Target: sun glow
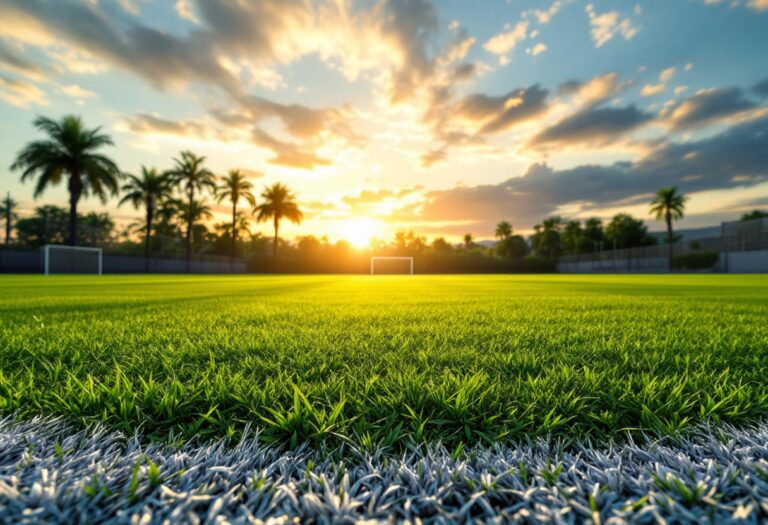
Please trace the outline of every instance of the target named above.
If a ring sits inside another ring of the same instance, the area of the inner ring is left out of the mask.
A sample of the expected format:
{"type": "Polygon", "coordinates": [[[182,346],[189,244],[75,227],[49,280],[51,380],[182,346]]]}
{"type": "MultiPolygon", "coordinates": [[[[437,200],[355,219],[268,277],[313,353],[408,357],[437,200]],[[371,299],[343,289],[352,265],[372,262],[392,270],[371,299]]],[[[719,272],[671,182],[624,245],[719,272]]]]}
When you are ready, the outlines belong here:
{"type": "Polygon", "coordinates": [[[339,225],[337,236],[353,245],[358,248],[363,248],[368,247],[373,239],[383,233],[383,223],[380,221],[364,218],[352,219],[342,221],[339,225]]]}

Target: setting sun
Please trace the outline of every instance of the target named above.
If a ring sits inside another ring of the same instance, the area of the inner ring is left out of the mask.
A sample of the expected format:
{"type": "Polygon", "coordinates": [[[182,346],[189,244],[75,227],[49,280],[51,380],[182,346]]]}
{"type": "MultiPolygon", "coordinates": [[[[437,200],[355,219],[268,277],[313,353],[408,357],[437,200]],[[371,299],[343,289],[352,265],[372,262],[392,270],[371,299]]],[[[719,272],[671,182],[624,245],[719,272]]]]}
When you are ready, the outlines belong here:
{"type": "Polygon", "coordinates": [[[352,245],[358,248],[364,248],[370,245],[373,238],[381,235],[383,226],[381,221],[365,218],[353,219],[342,222],[339,229],[338,237],[348,242],[352,245]]]}

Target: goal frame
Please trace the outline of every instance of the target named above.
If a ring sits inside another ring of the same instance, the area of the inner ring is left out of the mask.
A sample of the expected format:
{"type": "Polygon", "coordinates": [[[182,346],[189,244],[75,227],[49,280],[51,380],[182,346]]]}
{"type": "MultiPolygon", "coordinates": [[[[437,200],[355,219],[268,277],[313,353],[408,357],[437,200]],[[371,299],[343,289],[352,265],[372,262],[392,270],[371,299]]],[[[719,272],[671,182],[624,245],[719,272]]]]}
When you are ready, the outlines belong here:
{"type": "Polygon", "coordinates": [[[412,275],[414,274],[414,258],[405,256],[372,256],[370,259],[370,274],[373,275],[375,274],[375,262],[378,260],[408,260],[410,264],[410,270],[409,274],[412,275]]]}
{"type": "Polygon", "coordinates": [[[101,248],[74,246],[55,244],[47,244],[43,246],[43,272],[46,276],[50,275],[50,254],[51,248],[58,249],[56,248],[75,250],[90,252],[98,252],[98,271],[97,275],[102,275],[103,271],[103,254],[101,248]]]}

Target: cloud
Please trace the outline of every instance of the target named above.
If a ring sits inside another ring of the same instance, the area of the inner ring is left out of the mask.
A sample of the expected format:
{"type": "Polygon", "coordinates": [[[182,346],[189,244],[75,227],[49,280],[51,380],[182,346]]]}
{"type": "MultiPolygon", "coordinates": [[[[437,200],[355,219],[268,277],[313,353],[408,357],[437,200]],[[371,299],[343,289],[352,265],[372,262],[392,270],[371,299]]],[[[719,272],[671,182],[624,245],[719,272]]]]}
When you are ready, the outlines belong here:
{"type": "Polygon", "coordinates": [[[58,91],[76,99],[96,98],[98,96],[95,92],[85,89],[75,84],[71,84],[58,87],[58,91]]]}
{"type": "Polygon", "coordinates": [[[768,0],[748,0],[747,6],[752,9],[760,12],[768,10],[768,0]]]}
{"type": "MultiPolygon", "coordinates": [[[[748,0],[744,5],[748,8],[758,12],[760,12],[768,10],[768,0],[748,0]]],[[[704,3],[710,5],[715,5],[720,4],[725,2],[727,0],[704,0],[704,3]]],[[[731,8],[739,7],[741,4],[740,2],[731,0],[729,4],[731,8]]]]}
{"type": "Polygon", "coordinates": [[[529,50],[529,54],[533,56],[536,56],[544,52],[548,49],[546,45],[542,43],[537,43],[533,48],[529,50]]]}
{"type": "Polygon", "coordinates": [[[670,67],[663,70],[662,71],[659,76],[659,81],[663,83],[665,83],[672,79],[676,73],[676,68],[674,67],[670,67]]]}
{"type": "Polygon", "coordinates": [[[200,140],[226,140],[235,138],[233,134],[226,134],[207,121],[190,119],[178,120],[171,120],[145,113],[139,113],[122,121],[118,129],[124,128],[136,135],[143,136],[165,135],[200,140]]]}
{"type": "Polygon", "coordinates": [[[270,163],[283,166],[308,170],[312,169],[318,166],[324,166],[332,164],[330,160],[318,156],[315,152],[306,150],[299,145],[280,140],[257,128],[253,130],[253,143],[271,150],[275,153],[275,156],[269,160],[270,163]]]}
{"type": "Polygon", "coordinates": [[[760,96],[764,97],[768,97],[768,78],[758,83],[753,87],[753,91],[760,96]]]}
{"type": "Polygon", "coordinates": [[[199,22],[195,14],[194,8],[190,1],[191,0],[177,0],[174,5],[174,9],[180,18],[197,24],[199,22]]]}
{"type": "Polygon", "coordinates": [[[601,47],[618,35],[622,36],[627,41],[632,39],[639,32],[639,28],[633,24],[630,18],[621,18],[619,11],[612,11],[599,14],[595,11],[593,4],[588,4],[585,9],[588,15],[591,27],[591,34],[597,48],[601,47]]]}
{"type": "Polygon", "coordinates": [[[663,93],[667,86],[663,83],[659,83],[657,84],[646,84],[642,89],[640,94],[644,97],[648,97],[657,95],[663,93]]]}
{"type": "Polygon", "coordinates": [[[498,55],[503,55],[513,50],[517,44],[526,38],[528,27],[528,21],[522,21],[513,26],[509,25],[505,26],[505,31],[494,36],[487,41],[483,47],[491,53],[498,55]]]}
{"type": "Polygon", "coordinates": [[[363,190],[357,195],[349,195],[342,198],[342,202],[354,208],[371,206],[380,204],[386,200],[399,199],[412,194],[422,189],[420,186],[409,188],[405,188],[398,190],[378,189],[380,190],[363,190]]]}
{"type": "Polygon", "coordinates": [[[538,23],[542,25],[548,24],[561,9],[568,4],[571,3],[571,0],[555,0],[547,10],[541,10],[533,9],[525,12],[524,16],[528,17],[529,16],[535,18],[538,23]]]}
{"type": "Polygon", "coordinates": [[[546,102],[548,91],[537,85],[529,87],[516,89],[502,96],[491,96],[483,94],[473,94],[464,98],[453,108],[452,113],[457,117],[473,121],[481,125],[476,133],[482,134],[497,133],[505,131],[518,124],[541,114],[548,108],[546,102]]]}
{"type": "Polygon", "coordinates": [[[0,98],[9,104],[17,107],[26,108],[32,105],[43,106],[47,106],[49,103],[44,92],[32,83],[4,76],[0,76],[0,98]]]}
{"type": "Polygon", "coordinates": [[[633,105],[621,108],[611,108],[589,107],[563,119],[554,125],[540,132],[529,141],[528,146],[538,149],[579,145],[602,146],[619,141],[627,133],[635,130],[648,122],[653,118],[651,114],[642,111],[633,105]]]}
{"type": "Polygon", "coordinates": [[[0,67],[10,70],[36,80],[42,80],[44,77],[42,68],[37,64],[23,56],[20,52],[22,46],[13,46],[10,42],[0,39],[0,67]]]}
{"type": "Polygon", "coordinates": [[[757,105],[745,97],[742,89],[737,87],[717,88],[700,91],[682,101],[663,114],[671,128],[677,131],[702,127],[726,119],[738,116],[755,109],[757,105]]]}
{"type": "Polygon", "coordinates": [[[397,218],[404,221],[412,220],[444,222],[472,221],[472,230],[479,234],[491,233],[500,218],[510,218],[516,227],[526,228],[565,206],[588,210],[620,205],[629,200],[642,202],[660,187],[676,185],[685,193],[756,185],[768,180],[768,117],[734,126],[711,138],[687,143],[664,143],[636,162],[621,162],[609,165],[584,165],[559,171],[545,164],[533,164],[519,177],[514,177],[500,183],[427,192],[420,210],[406,208],[397,218]]]}
{"type": "Polygon", "coordinates": [[[560,85],[558,90],[560,94],[571,95],[575,97],[577,104],[584,106],[597,105],[603,103],[611,97],[620,94],[628,85],[620,81],[617,73],[612,72],[594,77],[586,82],[581,82],[577,80],[570,80],[560,85]]]}

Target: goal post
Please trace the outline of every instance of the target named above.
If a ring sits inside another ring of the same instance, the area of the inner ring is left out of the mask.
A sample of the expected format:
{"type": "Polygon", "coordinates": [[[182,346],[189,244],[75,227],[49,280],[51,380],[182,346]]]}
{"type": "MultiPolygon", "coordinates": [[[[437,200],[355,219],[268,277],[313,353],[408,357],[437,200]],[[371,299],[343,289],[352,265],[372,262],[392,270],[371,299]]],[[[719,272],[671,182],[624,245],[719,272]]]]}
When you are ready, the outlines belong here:
{"type": "Polygon", "coordinates": [[[46,275],[59,274],[93,274],[102,275],[102,249],[100,248],[60,245],[49,244],[43,246],[42,250],[43,266],[43,272],[46,275]]]}
{"type": "Polygon", "coordinates": [[[375,256],[370,258],[370,271],[371,275],[375,275],[375,263],[378,261],[408,261],[409,265],[409,274],[414,274],[414,268],[413,257],[382,256],[375,256]]]}

